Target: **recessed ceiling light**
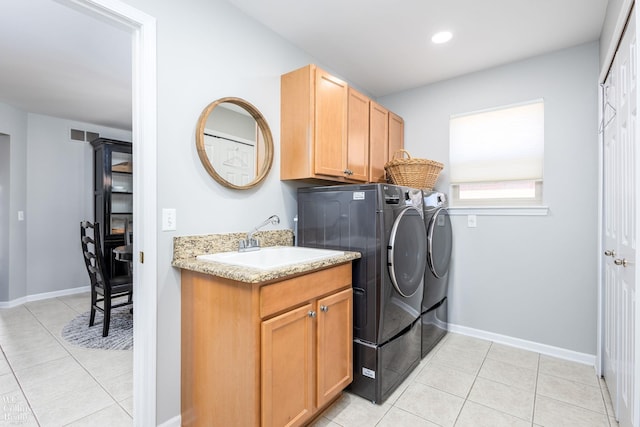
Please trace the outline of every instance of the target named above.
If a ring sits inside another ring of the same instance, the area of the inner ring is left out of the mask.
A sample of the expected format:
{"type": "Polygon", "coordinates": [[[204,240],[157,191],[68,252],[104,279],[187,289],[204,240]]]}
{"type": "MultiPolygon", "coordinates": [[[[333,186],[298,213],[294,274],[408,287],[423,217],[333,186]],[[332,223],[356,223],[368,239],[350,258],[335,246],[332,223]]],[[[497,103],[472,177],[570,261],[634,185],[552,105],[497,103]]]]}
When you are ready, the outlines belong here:
{"type": "Polygon", "coordinates": [[[431,39],[433,43],[438,44],[440,44],[448,42],[452,37],[452,33],[448,31],[443,31],[437,33],[433,35],[431,39]]]}

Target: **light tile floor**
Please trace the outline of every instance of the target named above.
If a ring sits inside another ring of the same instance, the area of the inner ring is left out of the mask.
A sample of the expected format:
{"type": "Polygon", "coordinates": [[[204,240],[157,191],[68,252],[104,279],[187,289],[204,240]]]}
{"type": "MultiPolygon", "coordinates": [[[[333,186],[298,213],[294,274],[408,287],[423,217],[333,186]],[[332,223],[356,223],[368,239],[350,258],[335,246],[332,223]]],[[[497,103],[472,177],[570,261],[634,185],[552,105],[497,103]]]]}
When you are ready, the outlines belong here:
{"type": "Polygon", "coordinates": [[[351,393],[345,393],[314,422],[313,427],[361,427],[377,426],[382,427],[455,426],[466,427],[535,426],[573,426],[580,427],[599,426],[606,427],[619,425],[613,417],[611,401],[604,380],[599,380],[593,367],[462,335],[449,333],[382,405],[376,405],[351,393]]]}
{"type": "MultiPolygon", "coordinates": [[[[592,367],[482,340],[449,333],[382,405],[375,405],[353,394],[345,393],[315,421],[314,426],[347,427],[480,426],[618,426],[612,415],[611,402],[604,381],[598,379],[592,367]]],[[[0,398],[3,406],[0,412],[0,426],[104,426],[115,427],[132,425],[132,351],[104,351],[80,348],[69,344],[61,336],[61,329],[75,316],[88,310],[88,293],[28,303],[11,309],[0,309],[0,398]]]]}
{"type": "Polygon", "coordinates": [[[0,310],[0,397],[2,405],[0,412],[0,426],[56,426],[104,426],[115,427],[132,425],[133,397],[132,387],[133,383],[132,351],[112,351],[81,348],[68,343],[61,336],[62,327],[79,314],[89,310],[89,293],[75,295],[32,302],[13,308],[0,310]]]}

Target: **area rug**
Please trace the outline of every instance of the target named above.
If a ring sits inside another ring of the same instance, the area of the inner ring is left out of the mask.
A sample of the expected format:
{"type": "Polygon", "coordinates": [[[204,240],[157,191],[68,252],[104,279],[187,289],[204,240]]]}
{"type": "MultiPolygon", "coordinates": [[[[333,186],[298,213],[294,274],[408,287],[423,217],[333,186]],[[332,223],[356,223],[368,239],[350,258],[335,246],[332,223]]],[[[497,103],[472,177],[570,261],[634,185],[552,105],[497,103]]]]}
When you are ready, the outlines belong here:
{"type": "Polygon", "coordinates": [[[63,328],[62,333],[62,337],[67,341],[75,345],[87,348],[113,350],[129,350],[133,349],[133,315],[130,311],[130,307],[126,306],[112,310],[109,332],[107,337],[102,337],[102,325],[103,315],[100,311],[96,313],[95,321],[93,326],[89,327],[89,322],[90,312],[88,311],[78,316],[63,328]]]}

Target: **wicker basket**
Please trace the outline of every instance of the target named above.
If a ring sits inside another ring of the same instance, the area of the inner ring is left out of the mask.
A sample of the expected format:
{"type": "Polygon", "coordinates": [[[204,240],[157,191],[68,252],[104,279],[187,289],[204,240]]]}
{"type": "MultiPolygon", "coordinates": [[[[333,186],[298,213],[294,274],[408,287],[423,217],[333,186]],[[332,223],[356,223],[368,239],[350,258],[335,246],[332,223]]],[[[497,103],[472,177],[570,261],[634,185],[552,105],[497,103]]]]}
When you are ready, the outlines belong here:
{"type": "Polygon", "coordinates": [[[384,168],[391,183],[404,186],[423,189],[433,189],[439,174],[443,167],[443,164],[432,160],[414,158],[405,150],[402,149],[395,152],[392,160],[386,163],[384,168]],[[402,158],[396,158],[398,154],[401,154],[402,158]],[[408,158],[404,158],[405,154],[408,158]]]}

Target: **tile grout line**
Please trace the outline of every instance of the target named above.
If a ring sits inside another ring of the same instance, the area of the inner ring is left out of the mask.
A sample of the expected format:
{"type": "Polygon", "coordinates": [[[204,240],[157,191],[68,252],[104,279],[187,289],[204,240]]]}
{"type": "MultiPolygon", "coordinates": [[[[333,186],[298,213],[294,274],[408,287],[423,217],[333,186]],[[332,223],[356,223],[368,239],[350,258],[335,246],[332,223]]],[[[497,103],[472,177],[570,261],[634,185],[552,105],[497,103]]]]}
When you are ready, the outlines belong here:
{"type": "MultiPolygon", "coordinates": [[[[57,341],[68,355],[84,370],[113,401],[116,404],[128,415],[132,417],[124,407],[117,400],[91,372],[84,366],[66,346],[62,344],[61,340],[48,329],[41,321],[36,314],[31,311],[28,306],[25,305],[25,309],[29,311],[29,312],[43,328],[46,331],[57,341]]],[[[91,414],[89,414],[79,419],[74,421],[74,422],[95,414],[106,408],[103,408],[91,414]]],[[[22,391],[22,386],[18,383],[20,387],[22,391]]],[[[27,398],[23,391],[23,395],[25,395],[25,399],[27,398]]],[[[68,305],[62,301],[63,304],[68,305]]],[[[35,411],[34,416],[35,418],[35,411]]]]}
{"type": "Polygon", "coordinates": [[[9,359],[6,355],[1,345],[0,347],[0,351],[2,355],[6,361],[19,389],[27,404],[37,426],[41,425],[35,412],[30,401],[26,395],[22,386],[15,373],[15,371],[12,365],[9,361],[9,359]]]}
{"type": "Polygon", "coordinates": [[[484,356],[481,364],[474,376],[474,379],[466,394],[461,408],[457,415],[453,425],[455,426],[458,421],[463,409],[469,400],[470,395],[473,388],[485,363],[491,348],[495,344],[489,340],[490,344],[484,356]]]}
{"type": "MultiPolygon", "coordinates": [[[[550,396],[543,394],[539,394],[547,399],[548,399],[582,410],[597,414],[604,415],[608,418],[608,411],[605,403],[603,399],[604,412],[601,412],[588,407],[582,406],[578,404],[571,402],[559,399],[555,397],[550,396]]],[[[597,388],[591,385],[587,384],[580,381],[577,381],[548,373],[542,373],[542,375],[571,383],[575,385],[583,387],[597,388]]],[[[603,398],[602,390],[600,386],[597,386],[600,393],[601,398],[603,398]]],[[[536,395],[538,394],[536,390],[536,395]]]]}
{"type": "Polygon", "coordinates": [[[611,400],[609,390],[608,392],[608,387],[606,384],[606,379],[602,375],[598,377],[598,382],[600,389],[607,418],[609,425],[612,426],[611,422],[611,418],[615,418],[615,414],[609,413],[609,408],[607,404],[607,396],[605,396],[605,392],[609,396],[609,400],[611,400]],[[604,388],[603,386],[604,383],[604,388]]]}
{"type": "MultiPolygon", "coordinates": [[[[99,386],[109,395],[116,405],[120,407],[131,419],[133,417],[122,404],[121,402],[129,398],[122,399],[122,401],[118,401],[103,385],[85,366],[65,347],[65,349],[78,364],[87,372],[90,377],[94,379],[99,386]]],[[[70,305],[60,297],[58,297],[59,300],[75,312],[79,314],[85,313],[83,311],[77,311],[74,307],[70,305]]],[[[98,412],[104,409],[104,408],[91,414],[87,415],[87,417],[93,415],[98,412]]],[[[133,371],[131,374],[133,375],[133,371]]]]}
{"type": "Polygon", "coordinates": [[[534,389],[533,403],[531,417],[531,426],[534,426],[535,422],[535,411],[537,402],[538,392],[538,383],[540,371],[540,363],[541,357],[539,353],[538,352],[536,367],[536,373],[534,389]]]}

